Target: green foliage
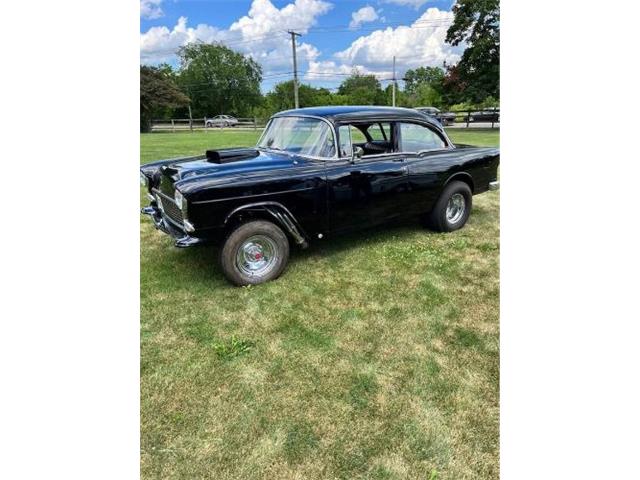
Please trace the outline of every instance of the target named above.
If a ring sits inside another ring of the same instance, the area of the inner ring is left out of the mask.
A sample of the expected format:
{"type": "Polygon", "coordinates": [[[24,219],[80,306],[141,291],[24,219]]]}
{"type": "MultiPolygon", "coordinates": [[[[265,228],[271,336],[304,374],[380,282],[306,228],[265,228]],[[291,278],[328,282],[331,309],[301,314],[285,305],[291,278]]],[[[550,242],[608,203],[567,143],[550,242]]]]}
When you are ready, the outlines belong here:
{"type": "Polygon", "coordinates": [[[153,116],[159,112],[164,112],[168,108],[172,108],[189,103],[189,98],[180,91],[174,80],[171,68],[168,69],[164,66],[156,67],[140,66],[140,131],[145,132],[150,130],[150,123],[153,116]]]}
{"type": "MultiPolygon", "coordinates": [[[[262,118],[267,118],[275,113],[280,111],[294,108],[294,89],[293,80],[277,83],[271,92],[267,93],[264,98],[262,105],[258,110],[258,115],[262,118]]],[[[325,88],[316,88],[306,84],[299,84],[298,90],[300,107],[306,107],[326,105],[331,105],[336,100],[329,90],[325,88]]]]}
{"type": "Polygon", "coordinates": [[[464,42],[469,45],[464,52],[460,61],[455,67],[450,67],[445,84],[449,97],[455,101],[467,100],[478,103],[490,96],[499,99],[499,0],[459,0],[453,5],[454,22],[448,29],[446,41],[455,46],[464,42]]]}
{"type": "Polygon", "coordinates": [[[224,113],[239,116],[247,116],[251,115],[253,107],[261,101],[260,84],[262,77],[262,71],[260,65],[252,59],[246,57],[220,44],[191,43],[179,49],[180,64],[179,83],[183,89],[190,97],[193,117],[206,117],[224,113]]]}
{"type": "Polygon", "coordinates": [[[414,70],[410,69],[406,72],[404,77],[405,83],[405,91],[410,94],[416,93],[420,86],[427,85],[440,93],[442,89],[442,84],[446,73],[440,67],[420,67],[414,70]]]}
{"type": "Polygon", "coordinates": [[[401,105],[413,107],[428,106],[443,108],[445,104],[443,96],[445,73],[443,69],[438,67],[419,67],[415,70],[409,69],[406,73],[404,79],[405,80],[404,103],[397,103],[401,105]]]}
{"type": "Polygon", "coordinates": [[[232,336],[230,340],[222,342],[220,341],[213,342],[213,349],[218,357],[224,360],[230,360],[245,354],[251,350],[253,343],[245,340],[242,340],[232,336]]]}
{"type": "Polygon", "coordinates": [[[355,71],[353,74],[342,82],[338,89],[338,94],[348,98],[349,104],[358,105],[377,105],[386,104],[384,92],[382,90],[380,83],[374,75],[364,75],[355,71]]]}

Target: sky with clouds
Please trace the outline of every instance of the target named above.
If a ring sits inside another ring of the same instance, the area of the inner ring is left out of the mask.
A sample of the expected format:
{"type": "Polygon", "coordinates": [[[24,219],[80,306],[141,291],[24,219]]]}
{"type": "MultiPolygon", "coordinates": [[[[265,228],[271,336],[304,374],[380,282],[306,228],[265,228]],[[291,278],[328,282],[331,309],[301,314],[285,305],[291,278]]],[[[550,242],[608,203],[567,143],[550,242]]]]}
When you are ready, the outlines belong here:
{"type": "Polygon", "coordinates": [[[297,40],[298,70],[302,82],[334,89],[354,68],[363,73],[373,73],[385,84],[392,75],[393,56],[396,55],[396,67],[399,78],[409,68],[428,65],[441,66],[443,62],[456,63],[459,59],[464,46],[453,47],[445,43],[446,31],[453,19],[451,8],[454,0],[177,0],[140,0],[140,53],[141,63],[152,65],[165,62],[176,65],[176,49],[190,42],[199,41],[209,42],[218,41],[256,60],[263,68],[263,91],[267,91],[276,83],[292,78],[291,40],[286,30],[292,29],[302,34],[297,40]]]}

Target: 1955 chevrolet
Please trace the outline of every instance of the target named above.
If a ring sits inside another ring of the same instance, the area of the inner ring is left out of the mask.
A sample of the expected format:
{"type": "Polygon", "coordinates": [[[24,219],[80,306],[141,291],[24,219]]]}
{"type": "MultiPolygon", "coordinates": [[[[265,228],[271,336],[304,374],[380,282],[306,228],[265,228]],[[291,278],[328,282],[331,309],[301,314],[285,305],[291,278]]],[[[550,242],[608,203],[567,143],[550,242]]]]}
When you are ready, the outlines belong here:
{"type": "Polygon", "coordinates": [[[498,188],[499,149],[454,145],[438,122],[413,109],[363,106],[333,106],[289,110],[273,115],[255,148],[208,150],[204,155],[153,162],[141,167],[141,180],[151,202],[142,212],[150,216],[157,228],[173,237],[177,248],[221,240],[220,264],[227,279],[237,285],[257,284],[277,278],[287,266],[291,243],[305,248],[313,241],[407,217],[424,218],[433,230],[451,232],[464,226],[471,211],[473,195],[498,188]]]}

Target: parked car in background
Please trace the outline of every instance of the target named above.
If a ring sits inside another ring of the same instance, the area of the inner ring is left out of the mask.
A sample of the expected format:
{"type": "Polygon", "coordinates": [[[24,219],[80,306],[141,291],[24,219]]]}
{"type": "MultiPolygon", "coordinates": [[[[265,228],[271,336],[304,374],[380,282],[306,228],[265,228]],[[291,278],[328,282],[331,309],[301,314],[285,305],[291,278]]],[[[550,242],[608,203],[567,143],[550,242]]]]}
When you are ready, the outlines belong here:
{"type": "Polygon", "coordinates": [[[471,112],[469,116],[469,122],[499,122],[499,110],[495,109],[488,109],[484,110],[475,112],[471,112]]]}
{"type": "Polygon", "coordinates": [[[456,118],[456,114],[452,112],[441,112],[438,108],[434,107],[417,107],[415,109],[432,117],[437,119],[442,125],[452,125],[456,118]]]}
{"type": "Polygon", "coordinates": [[[212,118],[206,120],[205,125],[207,128],[214,127],[230,127],[238,124],[238,119],[234,117],[227,115],[219,115],[212,118]]]}
{"type": "Polygon", "coordinates": [[[209,242],[221,243],[220,264],[227,279],[235,285],[258,284],[277,278],[287,266],[291,244],[304,248],[313,242],[324,242],[334,236],[397,220],[422,218],[434,231],[451,232],[464,226],[472,210],[472,196],[498,188],[499,149],[452,144],[440,122],[413,109],[363,106],[332,106],[305,108],[280,112],[272,117],[255,147],[208,150],[204,155],[153,162],[140,167],[141,182],[151,203],[141,211],[150,216],[156,228],[173,237],[176,247],[186,247],[209,242]]]}

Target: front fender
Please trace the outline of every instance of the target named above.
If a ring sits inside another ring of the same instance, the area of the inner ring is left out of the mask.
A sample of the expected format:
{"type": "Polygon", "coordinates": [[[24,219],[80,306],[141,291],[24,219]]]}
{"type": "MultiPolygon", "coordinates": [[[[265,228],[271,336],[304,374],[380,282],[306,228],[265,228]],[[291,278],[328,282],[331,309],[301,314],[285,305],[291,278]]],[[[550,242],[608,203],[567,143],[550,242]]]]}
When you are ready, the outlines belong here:
{"type": "Polygon", "coordinates": [[[236,218],[243,213],[253,213],[258,212],[266,214],[273,218],[279,226],[280,226],[293,238],[296,243],[303,248],[308,247],[308,237],[294,216],[285,206],[278,202],[269,201],[246,204],[236,208],[227,215],[224,221],[224,225],[227,226],[236,218]]]}

